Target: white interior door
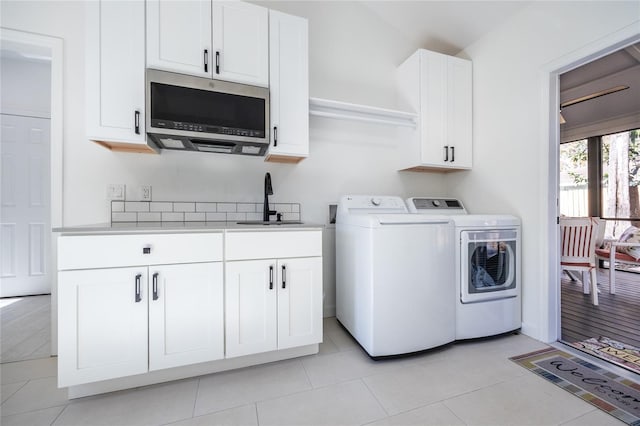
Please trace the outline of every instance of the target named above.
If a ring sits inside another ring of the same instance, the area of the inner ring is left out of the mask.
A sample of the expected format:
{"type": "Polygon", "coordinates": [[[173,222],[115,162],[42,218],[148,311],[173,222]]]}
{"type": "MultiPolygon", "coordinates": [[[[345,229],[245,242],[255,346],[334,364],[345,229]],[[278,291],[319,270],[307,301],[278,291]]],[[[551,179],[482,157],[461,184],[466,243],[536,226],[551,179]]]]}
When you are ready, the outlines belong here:
{"type": "Polygon", "coordinates": [[[1,114],[1,123],[0,156],[1,190],[0,231],[0,275],[2,282],[0,289],[0,297],[5,297],[51,293],[51,272],[49,268],[51,228],[50,219],[50,119],[1,114]]]}

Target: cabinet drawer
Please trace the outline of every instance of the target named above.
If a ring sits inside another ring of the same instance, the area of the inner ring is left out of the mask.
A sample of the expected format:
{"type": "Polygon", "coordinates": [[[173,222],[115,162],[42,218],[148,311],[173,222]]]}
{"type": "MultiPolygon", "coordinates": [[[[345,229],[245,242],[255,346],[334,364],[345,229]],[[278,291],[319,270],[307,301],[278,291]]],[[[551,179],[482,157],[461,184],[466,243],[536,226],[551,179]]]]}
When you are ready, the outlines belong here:
{"type": "Polygon", "coordinates": [[[66,270],[162,264],[222,261],[222,233],[193,233],[191,234],[165,234],[121,235],[61,236],[58,240],[58,270],[66,270]],[[143,253],[147,247],[150,253],[143,253]]]}
{"type": "Polygon", "coordinates": [[[306,231],[295,231],[281,230],[283,231],[261,232],[228,232],[226,236],[225,248],[226,260],[256,259],[277,258],[322,256],[322,230],[306,231]]]}

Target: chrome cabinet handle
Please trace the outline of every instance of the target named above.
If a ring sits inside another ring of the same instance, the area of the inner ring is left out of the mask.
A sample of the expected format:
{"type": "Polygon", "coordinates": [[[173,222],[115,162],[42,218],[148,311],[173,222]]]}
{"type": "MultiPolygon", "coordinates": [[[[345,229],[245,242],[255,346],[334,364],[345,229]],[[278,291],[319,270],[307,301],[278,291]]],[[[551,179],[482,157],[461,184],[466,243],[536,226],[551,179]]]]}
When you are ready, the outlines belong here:
{"type": "Polygon", "coordinates": [[[159,273],[157,272],[153,274],[152,284],[153,300],[157,300],[159,298],[158,293],[158,277],[159,273]]]}
{"type": "Polygon", "coordinates": [[[282,268],[282,288],[285,289],[286,287],[286,265],[283,265],[282,268]]]}
{"type": "Polygon", "coordinates": [[[274,126],[274,147],[277,147],[277,126],[274,126]]]}
{"type": "Polygon", "coordinates": [[[204,49],[204,68],[204,72],[208,72],[208,49],[204,49]]]}
{"type": "Polygon", "coordinates": [[[269,289],[272,290],[273,290],[273,266],[272,264],[269,268],[270,278],[269,285],[269,289]]]}
{"type": "Polygon", "coordinates": [[[447,162],[449,161],[449,148],[448,146],[444,146],[444,152],[445,156],[444,161],[447,162]]]}
{"type": "Polygon", "coordinates": [[[141,274],[137,274],[135,277],[135,302],[137,303],[141,301],[141,274]]]}
{"type": "Polygon", "coordinates": [[[455,150],[454,152],[455,147],[451,146],[453,147],[450,147],[451,151],[451,160],[449,161],[454,162],[455,160],[455,150]]]}
{"type": "Polygon", "coordinates": [[[218,51],[216,51],[216,66],[215,64],[216,70],[216,74],[220,74],[220,52],[218,51]]]}

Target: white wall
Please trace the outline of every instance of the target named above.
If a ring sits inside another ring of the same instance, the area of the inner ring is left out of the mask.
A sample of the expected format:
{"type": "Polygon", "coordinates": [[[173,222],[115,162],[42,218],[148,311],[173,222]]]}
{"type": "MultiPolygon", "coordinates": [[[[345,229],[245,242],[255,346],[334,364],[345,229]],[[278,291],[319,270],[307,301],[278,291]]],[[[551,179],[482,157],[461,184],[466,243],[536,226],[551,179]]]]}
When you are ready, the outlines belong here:
{"type": "MultiPolygon", "coordinates": [[[[84,91],[84,6],[82,2],[47,2],[1,1],[0,12],[2,27],[61,37],[64,41],[64,225],[76,225],[108,221],[107,183],[125,183],[133,194],[139,184],[152,184],[154,200],[229,201],[261,201],[264,172],[271,171],[274,190],[273,202],[301,202],[304,222],[327,223],[328,203],[335,203],[342,194],[353,193],[395,194],[405,196],[420,194],[445,195],[445,176],[439,174],[399,173],[389,159],[394,157],[398,146],[395,129],[379,126],[312,118],[310,125],[310,157],[297,165],[270,164],[255,158],[206,154],[168,152],[158,155],[113,153],[87,140],[85,136],[84,91]]],[[[310,96],[388,107],[395,107],[394,71],[396,66],[417,48],[371,13],[355,2],[265,2],[261,4],[310,19],[310,96]]],[[[329,227],[325,233],[325,260],[324,265],[325,313],[332,313],[335,303],[334,233],[329,227]]]]}
{"type": "Polygon", "coordinates": [[[13,58],[3,57],[0,61],[0,90],[2,94],[0,98],[0,112],[8,114],[21,115],[44,118],[50,118],[51,102],[51,92],[50,88],[51,74],[50,62],[36,61],[31,61],[20,58],[13,58]]]}
{"type": "Polygon", "coordinates": [[[534,2],[507,22],[467,48],[460,54],[473,60],[474,110],[474,167],[471,172],[452,175],[447,182],[451,194],[461,198],[472,212],[511,213],[523,218],[523,332],[541,340],[549,340],[549,318],[547,292],[551,285],[548,281],[549,263],[559,261],[548,257],[549,241],[547,230],[547,207],[550,201],[547,186],[549,163],[549,143],[545,128],[548,121],[548,96],[543,92],[548,89],[549,64],[618,30],[631,25],[640,33],[640,2],[534,2]]]}

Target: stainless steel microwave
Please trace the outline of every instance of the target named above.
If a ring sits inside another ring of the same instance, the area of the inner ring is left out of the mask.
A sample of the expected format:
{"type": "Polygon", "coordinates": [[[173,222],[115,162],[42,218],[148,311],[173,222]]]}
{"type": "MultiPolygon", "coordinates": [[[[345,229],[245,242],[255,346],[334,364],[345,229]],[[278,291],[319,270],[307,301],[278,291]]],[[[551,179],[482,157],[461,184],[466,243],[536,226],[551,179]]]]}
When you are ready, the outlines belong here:
{"type": "Polygon", "coordinates": [[[261,156],[265,155],[269,142],[269,89],[262,87],[147,69],[146,74],[146,130],[148,139],[162,149],[181,150],[261,156]]]}

